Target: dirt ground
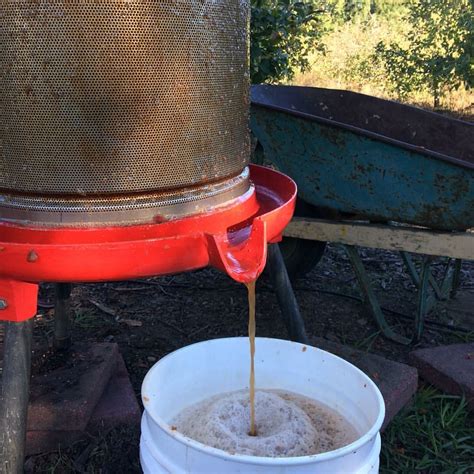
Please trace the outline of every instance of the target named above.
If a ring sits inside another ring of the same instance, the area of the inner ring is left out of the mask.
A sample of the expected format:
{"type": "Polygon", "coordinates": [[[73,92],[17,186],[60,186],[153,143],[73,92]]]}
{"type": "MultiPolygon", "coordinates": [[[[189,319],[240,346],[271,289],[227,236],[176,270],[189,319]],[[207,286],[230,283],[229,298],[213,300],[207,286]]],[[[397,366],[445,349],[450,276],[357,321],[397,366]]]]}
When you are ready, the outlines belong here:
{"type": "MultiPolygon", "coordinates": [[[[245,287],[232,281],[226,276],[212,269],[152,279],[98,284],[75,285],[71,301],[74,320],[73,339],[79,341],[104,342],[116,342],[125,360],[138,399],[141,383],[148,369],[160,358],[173,350],[197,341],[228,336],[245,336],[247,331],[247,296],[245,287]]],[[[356,278],[342,249],[331,244],[320,263],[309,275],[293,283],[309,336],[315,335],[382,355],[393,360],[406,361],[409,348],[392,343],[381,336],[374,322],[360,301],[356,278]]],[[[118,429],[99,438],[79,443],[64,452],[28,458],[27,465],[28,472],[83,472],[126,473],[139,472],[138,447],[138,431],[129,429],[118,429]]],[[[390,315],[390,322],[410,329],[416,306],[416,290],[403,268],[401,258],[397,253],[377,250],[359,249],[376,291],[384,308],[401,313],[402,317],[390,315]]],[[[474,327],[464,324],[464,329],[456,329],[456,316],[445,303],[439,303],[428,319],[438,324],[427,323],[422,340],[416,347],[423,347],[474,340],[474,327]]],[[[257,336],[287,338],[286,330],[281,320],[277,302],[268,278],[264,275],[257,284],[257,336]]],[[[43,285],[41,292],[40,314],[36,319],[34,336],[36,343],[50,343],[53,334],[52,285],[43,285]]],[[[474,291],[474,263],[464,263],[460,293],[474,291]]],[[[443,266],[440,262],[435,269],[435,274],[442,275],[443,266]]]]}

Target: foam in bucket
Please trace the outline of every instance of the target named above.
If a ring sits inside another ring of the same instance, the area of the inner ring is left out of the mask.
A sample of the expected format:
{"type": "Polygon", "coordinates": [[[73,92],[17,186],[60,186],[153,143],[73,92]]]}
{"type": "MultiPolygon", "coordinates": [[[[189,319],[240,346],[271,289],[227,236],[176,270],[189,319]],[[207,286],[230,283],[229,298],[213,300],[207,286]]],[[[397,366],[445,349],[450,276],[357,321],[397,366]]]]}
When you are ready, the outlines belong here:
{"type": "Polygon", "coordinates": [[[358,436],[356,430],[343,417],[326,406],[309,398],[288,392],[274,390],[256,391],[255,399],[257,436],[250,436],[250,411],[248,391],[240,391],[217,395],[185,409],[172,421],[172,425],[182,434],[205,445],[220,449],[232,454],[238,454],[269,457],[290,457],[311,455],[333,450],[353,442],[358,436]]]}

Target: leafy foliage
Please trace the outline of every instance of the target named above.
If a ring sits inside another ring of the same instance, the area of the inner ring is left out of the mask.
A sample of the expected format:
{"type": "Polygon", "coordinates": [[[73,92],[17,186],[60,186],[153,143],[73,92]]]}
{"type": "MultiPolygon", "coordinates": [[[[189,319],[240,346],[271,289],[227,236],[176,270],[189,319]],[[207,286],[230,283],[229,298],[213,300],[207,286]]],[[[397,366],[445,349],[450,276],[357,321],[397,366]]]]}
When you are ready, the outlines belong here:
{"type": "Polygon", "coordinates": [[[388,16],[398,12],[403,9],[407,0],[327,0],[326,3],[328,12],[333,22],[339,24],[357,19],[364,21],[368,19],[372,13],[373,14],[388,16]]]}
{"type": "Polygon", "coordinates": [[[356,19],[367,20],[371,13],[388,15],[401,8],[407,0],[252,0],[251,31],[251,62],[250,67],[252,83],[273,82],[293,79],[296,72],[303,72],[308,69],[310,65],[308,57],[316,52],[324,52],[322,37],[325,33],[346,22],[356,19]]]}
{"type": "Polygon", "coordinates": [[[370,13],[372,0],[326,0],[326,9],[332,23],[338,25],[357,18],[365,19],[370,13]]]}
{"type": "Polygon", "coordinates": [[[395,15],[404,10],[407,2],[406,0],[372,0],[371,7],[371,13],[379,15],[388,16],[395,15]]]}
{"type": "Polygon", "coordinates": [[[252,0],[251,31],[251,57],[250,70],[252,83],[275,82],[285,79],[292,79],[297,70],[303,71],[309,67],[308,56],[310,52],[323,47],[320,41],[322,33],[322,11],[317,5],[315,1],[307,0],[252,0]]]}
{"type": "Polygon", "coordinates": [[[347,21],[353,18],[358,15],[364,19],[370,14],[371,10],[371,0],[346,0],[345,5],[345,17],[347,21]]]}
{"type": "Polygon", "coordinates": [[[445,92],[458,88],[462,85],[473,86],[474,64],[473,8],[474,0],[410,0],[407,20],[411,27],[404,42],[379,43],[376,48],[376,54],[384,65],[391,85],[401,99],[416,90],[429,90],[433,98],[435,107],[439,106],[439,101],[445,92]]]}

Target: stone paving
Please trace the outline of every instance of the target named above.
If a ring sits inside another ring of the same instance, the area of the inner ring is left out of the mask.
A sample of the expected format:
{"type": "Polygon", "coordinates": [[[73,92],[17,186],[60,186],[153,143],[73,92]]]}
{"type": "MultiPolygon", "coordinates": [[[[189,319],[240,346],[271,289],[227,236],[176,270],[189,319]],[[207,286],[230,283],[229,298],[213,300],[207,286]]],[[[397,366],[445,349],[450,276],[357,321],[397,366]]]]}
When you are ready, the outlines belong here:
{"type": "Polygon", "coordinates": [[[417,367],[421,378],[448,394],[465,395],[470,409],[474,411],[474,343],[467,343],[465,344],[457,344],[417,350],[410,353],[410,360],[413,365],[417,367]]]}
{"type": "Polygon", "coordinates": [[[386,427],[393,418],[404,406],[410,402],[417,389],[418,379],[418,374],[416,369],[408,365],[386,359],[380,356],[358,350],[320,338],[312,338],[310,342],[314,346],[332,353],[343,358],[357,367],[369,376],[379,388],[384,398],[386,409],[386,414],[382,430],[386,427]]]}
{"type": "Polygon", "coordinates": [[[28,455],[54,451],[65,448],[75,442],[95,436],[122,425],[139,426],[141,413],[123,358],[119,353],[117,344],[105,343],[97,344],[74,344],[69,351],[71,355],[61,367],[33,376],[31,382],[26,451],[28,455]]]}

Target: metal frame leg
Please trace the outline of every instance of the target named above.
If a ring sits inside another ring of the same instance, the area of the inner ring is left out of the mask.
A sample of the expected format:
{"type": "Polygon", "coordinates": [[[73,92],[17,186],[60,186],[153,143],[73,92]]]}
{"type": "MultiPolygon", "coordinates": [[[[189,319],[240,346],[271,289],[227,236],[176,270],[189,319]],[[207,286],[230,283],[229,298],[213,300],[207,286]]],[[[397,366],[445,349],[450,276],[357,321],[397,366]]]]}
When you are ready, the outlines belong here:
{"type": "MultiPolygon", "coordinates": [[[[444,274],[440,284],[438,284],[430,271],[428,279],[430,285],[434,291],[435,298],[430,295],[428,297],[428,310],[432,308],[436,303],[436,299],[441,300],[446,300],[454,295],[459,285],[459,279],[462,260],[458,259],[447,258],[444,274]]],[[[419,273],[411,257],[407,252],[401,251],[400,253],[410,276],[414,284],[419,288],[421,284],[421,272],[419,273]]]]}
{"type": "Polygon", "coordinates": [[[351,262],[353,268],[355,272],[366,304],[373,316],[380,330],[384,336],[398,343],[406,345],[410,344],[414,340],[405,337],[397,333],[390,327],[380,306],[377,297],[374,292],[362,261],[355,247],[348,245],[343,245],[344,248],[351,262]]]}
{"type": "Polygon", "coordinates": [[[460,259],[456,259],[454,265],[453,280],[450,297],[453,298],[455,297],[460,286],[461,282],[461,273],[462,265],[463,261],[460,259]]]}
{"type": "Polygon", "coordinates": [[[37,302],[38,284],[13,280],[0,280],[0,320],[5,321],[4,355],[0,399],[0,473],[17,474],[23,472],[26,435],[26,430],[31,362],[31,346],[33,319],[37,309],[37,302]]]}
{"type": "MultiPolygon", "coordinates": [[[[403,261],[408,271],[408,273],[412,280],[414,285],[419,289],[421,282],[421,276],[416,267],[411,255],[404,251],[400,252],[403,261]]],[[[437,283],[430,271],[429,282],[434,291],[436,298],[440,300],[444,298],[443,292],[441,287],[437,283]]],[[[435,303],[434,298],[430,304],[430,308],[435,303]]],[[[449,259],[448,261],[448,267],[449,265],[449,259]]]]}
{"type": "MultiPolygon", "coordinates": [[[[457,270],[458,266],[458,259],[447,258],[447,261],[444,274],[441,281],[440,290],[441,297],[440,295],[439,300],[445,301],[449,299],[452,295],[456,284],[456,280],[458,280],[457,270]]],[[[431,257],[430,262],[432,262],[435,258],[431,257]]],[[[430,281],[431,286],[433,286],[430,281]]]]}
{"type": "Polygon", "coordinates": [[[360,257],[355,247],[347,245],[343,246],[351,262],[358,279],[359,285],[363,293],[367,305],[384,336],[396,342],[406,345],[419,341],[422,335],[425,317],[431,308],[433,299],[429,297],[429,290],[430,286],[439,292],[446,291],[447,285],[446,281],[449,281],[450,266],[449,261],[446,268],[446,272],[441,289],[438,287],[432,276],[430,267],[433,260],[431,256],[424,257],[421,269],[421,275],[419,275],[410,256],[402,254],[415,284],[418,286],[418,296],[417,311],[415,315],[414,330],[411,339],[397,333],[390,327],[380,306],[360,257]]]}
{"type": "Polygon", "coordinates": [[[56,297],[55,302],[54,323],[55,321],[54,336],[54,346],[60,350],[65,350],[69,348],[71,343],[70,322],[70,297],[72,286],[68,283],[57,283],[55,286],[55,293],[56,297]]]}
{"type": "Polygon", "coordinates": [[[423,261],[418,292],[418,305],[417,312],[415,316],[415,332],[413,336],[413,341],[419,341],[422,335],[424,324],[424,318],[430,308],[430,302],[428,297],[428,293],[430,284],[430,274],[431,276],[430,266],[433,259],[432,257],[424,257],[423,261]]]}
{"type": "Polygon", "coordinates": [[[282,316],[291,340],[307,344],[308,340],[303,319],[299,310],[299,307],[296,299],[294,293],[278,244],[269,244],[268,251],[267,263],[271,280],[279,303],[282,316]]]}
{"type": "Polygon", "coordinates": [[[0,421],[1,429],[0,438],[2,442],[0,448],[0,472],[8,474],[19,474],[23,472],[25,449],[31,363],[31,346],[33,319],[22,322],[5,322],[5,333],[2,384],[2,394],[0,402],[0,421]]]}

